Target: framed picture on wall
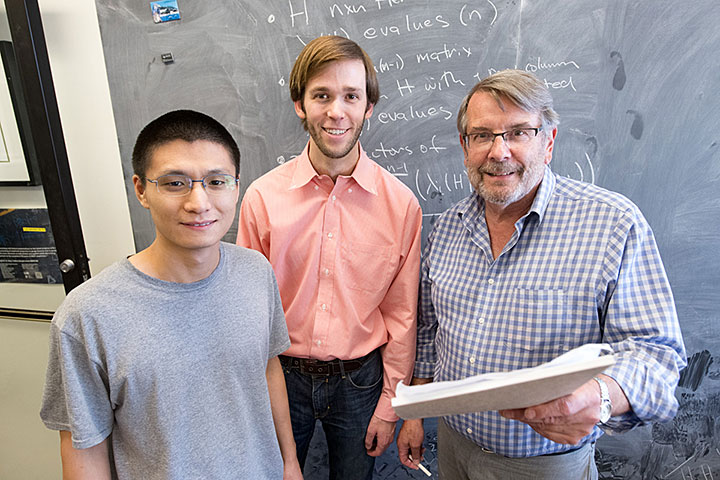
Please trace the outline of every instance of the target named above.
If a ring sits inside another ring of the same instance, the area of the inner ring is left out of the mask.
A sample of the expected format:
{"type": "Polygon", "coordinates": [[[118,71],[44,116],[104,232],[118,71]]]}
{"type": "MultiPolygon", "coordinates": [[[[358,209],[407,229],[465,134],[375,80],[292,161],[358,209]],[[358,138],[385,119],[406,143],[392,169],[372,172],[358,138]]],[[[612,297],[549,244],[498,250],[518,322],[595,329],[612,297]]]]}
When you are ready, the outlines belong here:
{"type": "Polygon", "coordinates": [[[31,133],[21,82],[12,44],[8,41],[0,41],[0,52],[2,59],[0,66],[0,72],[6,81],[0,80],[0,185],[37,185],[41,184],[37,158],[32,144],[29,137],[31,133]]]}

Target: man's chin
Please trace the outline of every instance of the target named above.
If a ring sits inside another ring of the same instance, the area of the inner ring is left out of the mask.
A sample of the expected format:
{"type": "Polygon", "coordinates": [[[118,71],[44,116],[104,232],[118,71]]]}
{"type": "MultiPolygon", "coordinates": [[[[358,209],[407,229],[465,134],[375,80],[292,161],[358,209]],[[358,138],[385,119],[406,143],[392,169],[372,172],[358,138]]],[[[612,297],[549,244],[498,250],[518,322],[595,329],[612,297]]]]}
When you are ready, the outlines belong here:
{"type": "Polygon", "coordinates": [[[326,158],[338,159],[346,157],[353,149],[354,145],[340,147],[332,149],[327,146],[326,144],[322,143],[318,144],[316,141],[318,148],[326,158]]]}
{"type": "Polygon", "coordinates": [[[474,186],[474,189],[485,202],[494,204],[500,206],[506,206],[518,200],[517,192],[513,190],[509,191],[495,191],[487,189],[484,185],[474,186]]]}

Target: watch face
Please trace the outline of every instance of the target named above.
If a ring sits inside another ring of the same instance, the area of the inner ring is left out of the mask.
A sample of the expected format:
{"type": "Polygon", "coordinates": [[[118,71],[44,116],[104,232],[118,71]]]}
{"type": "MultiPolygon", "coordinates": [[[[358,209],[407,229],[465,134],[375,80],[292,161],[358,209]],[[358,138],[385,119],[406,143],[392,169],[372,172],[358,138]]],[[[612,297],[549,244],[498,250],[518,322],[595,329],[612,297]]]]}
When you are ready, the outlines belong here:
{"type": "Polygon", "coordinates": [[[609,401],[604,401],[601,403],[600,418],[600,423],[606,423],[609,419],[611,415],[611,405],[609,401]]]}

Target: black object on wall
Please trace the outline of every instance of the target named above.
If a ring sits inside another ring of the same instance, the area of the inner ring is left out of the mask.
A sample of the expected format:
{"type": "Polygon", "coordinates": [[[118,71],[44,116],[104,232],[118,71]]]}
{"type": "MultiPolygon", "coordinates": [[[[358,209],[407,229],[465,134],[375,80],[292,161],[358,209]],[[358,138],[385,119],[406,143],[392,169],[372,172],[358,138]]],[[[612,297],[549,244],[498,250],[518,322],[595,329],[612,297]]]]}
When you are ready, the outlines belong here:
{"type": "Polygon", "coordinates": [[[6,8],[26,106],[32,147],[37,156],[42,183],[64,281],[66,293],[91,277],[70,171],[45,40],[39,8],[36,0],[5,0],[6,8]]]}
{"type": "MultiPolygon", "coordinates": [[[[238,141],[242,152],[241,180],[244,188],[254,179],[300,152],[308,138],[293,110],[287,85],[289,72],[304,43],[319,35],[336,33],[356,40],[372,57],[378,72],[382,96],[360,139],[369,155],[413,190],[423,206],[425,236],[437,215],[470,192],[455,126],[457,107],[473,84],[493,70],[515,67],[533,72],[551,88],[561,120],[552,163],[554,171],[621,192],[638,204],[654,229],[673,289],[691,361],[677,392],[682,406],[674,422],[601,439],[598,456],[601,478],[720,478],[720,254],[720,100],[720,11],[717,0],[630,2],[623,0],[524,1],[510,0],[344,0],[216,0],[180,3],[182,20],[154,25],[148,3],[129,0],[96,0],[137,248],[146,247],[155,232],[149,216],[135,201],[131,186],[130,151],[141,126],[172,108],[192,108],[209,113],[227,125],[238,141]],[[172,53],[173,63],[163,63],[162,54],[172,53]]],[[[392,457],[379,460],[376,478],[408,478],[392,457]]]]}

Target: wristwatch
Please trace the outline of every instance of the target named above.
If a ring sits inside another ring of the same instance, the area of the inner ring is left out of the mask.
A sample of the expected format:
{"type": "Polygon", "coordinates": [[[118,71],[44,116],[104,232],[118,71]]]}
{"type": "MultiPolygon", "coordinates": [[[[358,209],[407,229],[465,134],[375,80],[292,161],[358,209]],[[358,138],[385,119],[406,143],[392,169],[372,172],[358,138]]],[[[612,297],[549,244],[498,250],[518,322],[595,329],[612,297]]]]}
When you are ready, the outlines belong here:
{"type": "Polygon", "coordinates": [[[594,379],[598,384],[600,388],[601,403],[600,408],[600,414],[599,423],[604,424],[610,419],[611,415],[612,408],[612,404],[610,399],[609,392],[606,382],[600,378],[594,376],[594,379]]]}

